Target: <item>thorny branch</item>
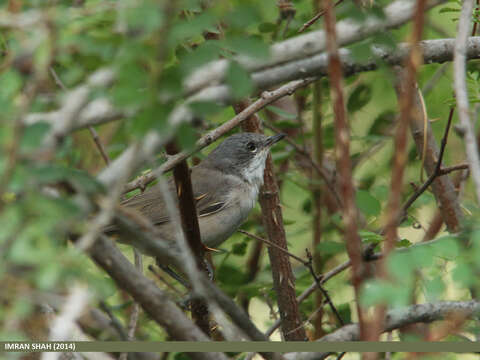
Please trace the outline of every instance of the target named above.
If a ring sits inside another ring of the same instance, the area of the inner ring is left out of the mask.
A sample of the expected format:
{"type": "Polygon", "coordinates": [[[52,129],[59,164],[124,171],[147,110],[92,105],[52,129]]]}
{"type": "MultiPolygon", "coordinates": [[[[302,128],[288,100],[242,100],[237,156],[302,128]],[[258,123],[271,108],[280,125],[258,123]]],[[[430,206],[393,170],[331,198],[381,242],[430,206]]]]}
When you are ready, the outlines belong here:
{"type": "Polygon", "coordinates": [[[299,262],[305,266],[309,271],[314,279],[318,289],[321,291],[325,298],[327,303],[331,308],[340,325],[343,327],[344,323],[341,317],[333,303],[327,291],[322,287],[321,282],[321,278],[318,276],[316,274],[313,267],[313,259],[310,252],[306,248],[306,252],[308,260],[305,260],[299,257],[285,249],[270,241],[266,239],[260,237],[256,235],[243,230],[239,230],[237,231],[252,238],[256,240],[260,241],[281,251],[299,262]]]}
{"type": "MultiPolygon", "coordinates": [[[[306,340],[306,334],[304,328],[300,326],[302,324],[300,312],[295,297],[295,280],[289,257],[276,248],[269,247],[268,250],[275,290],[279,296],[277,301],[281,319],[282,319],[282,333],[286,340],[295,341],[302,341],[306,340]]],[[[270,153],[267,158],[264,174],[264,183],[259,196],[259,200],[262,211],[262,218],[269,240],[275,243],[282,248],[287,249],[287,244],[285,231],[284,227],[282,210],[280,206],[279,192],[277,182],[274,173],[272,157],[270,153]]],[[[260,127],[260,121],[256,115],[252,115],[248,119],[242,126],[243,131],[263,133],[260,127]]],[[[242,111],[249,106],[248,101],[242,101],[233,106],[237,113],[242,111]]]]}

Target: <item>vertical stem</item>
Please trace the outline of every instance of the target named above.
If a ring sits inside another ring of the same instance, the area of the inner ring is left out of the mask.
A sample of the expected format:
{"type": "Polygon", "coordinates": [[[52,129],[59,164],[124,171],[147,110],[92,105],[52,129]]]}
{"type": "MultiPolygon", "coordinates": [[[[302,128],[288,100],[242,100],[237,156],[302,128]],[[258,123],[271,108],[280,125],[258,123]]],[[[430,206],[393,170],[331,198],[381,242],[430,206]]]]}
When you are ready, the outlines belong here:
{"type": "MultiPolygon", "coordinates": [[[[295,292],[295,280],[288,255],[274,247],[269,247],[268,252],[272,270],[274,285],[277,294],[279,310],[282,321],[282,332],[286,341],[302,341],[307,339],[302,323],[295,292]]],[[[264,225],[268,236],[268,240],[282,248],[287,249],[287,245],[277,185],[273,170],[273,162],[270,154],[267,159],[264,177],[264,185],[261,191],[259,200],[262,210],[262,216],[264,225]]],[[[254,115],[241,124],[244,131],[262,133],[258,116],[254,115]]],[[[242,101],[233,106],[237,114],[249,105],[248,101],[242,101]]]]}
{"type": "MultiPolygon", "coordinates": [[[[316,172],[312,171],[312,193],[314,214],[313,217],[313,237],[312,241],[313,255],[313,264],[316,273],[322,273],[323,269],[322,258],[318,248],[321,241],[322,231],[322,188],[320,184],[322,180],[316,172]]],[[[323,153],[322,112],[321,108],[322,102],[321,83],[318,81],[313,84],[313,131],[314,149],[313,160],[321,167],[323,167],[323,153]]],[[[315,334],[315,339],[324,335],[322,327],[323,311],[322,308],[316,315],[314,320],[315,334]]],[[[320,308],[324,300],[321,291],[316,291],[315,308],[320,308]]]]}
{"type": "MultiPolygon", "coordinates": [[[[205,248],[201,240],[198,217],[194,199],[194,194],[191,181],[189,169],[186,160],[184,160],[174,167],[173,172],[179,203],[182,227],[185,237],[195,257],[196,263],[199,271],[205,271],[204,256],[205,252],[205,248]]],[[[203,299],[194,299],[191,304],[192,316],[196,324],[205,334],[210,335],[210,331],[208,307],[203,299]]],[[[178,153],[178,149],[174,143],[170,142],[166,147],[167,154],[172,155],[178,153]]]]}
{"type": "Polygon", "coordinates": [[[361,308],[359,299],[360,291],[363,279],[364,265],[363,263],[361,241],[358,234],[357,219],[357,210],[355,202],[355,190],[353,184],[349,145],[349,133],[343,93],[342,74],[342,69],[338,51],[337,36],[335,27],[336,21],[334,7],[332,1],[327,0],[323,0],[323,6],[325,10],[325,26],[327,41],[327,49],[329,56],[328,72],[331,85],[331,91],[334,107],[335,129],[335,144],[337,167],[341,192],[343,203],[343,219],[345,226],[345,238],[347,251],[352,264],[352,282],[354,287],[358,314],[361,340],[368,340],[364,309],[361,308]]]}
{"type": "MultiPolygon", "coordinates": [[[[411,45],[411,49],[405,65],[406,69],[406,74],[402,77],[400,95],[399,94],[400,118],[396,131],[394,141],[394,161],[393,165],[389,197],[387,205],[384,250],[384,257],[380,260],[379,267],[379,274],[383,279],[387,279],[388,275],[385,264],[385,260],[394,248],[398,237],[397,232],[398,222],[401,206],[401,196],[403,184],[403,179],[407,158],[407,132],[414,107],[414,95],[417,91],[416,84],[416,79],[417,69],[421,63],[422,59],[421,51],[419,46],[424,26],[424,15],[426,8],[426,0],[418,0],[414,20],[412,33],[410,41],[411,45]]],[[[377,341],[383,327],[384,318],[386,309],[384,305],[377,307],[375,313],[375,321],[371,329],[371,336],[370,341],[377,341]]]]}

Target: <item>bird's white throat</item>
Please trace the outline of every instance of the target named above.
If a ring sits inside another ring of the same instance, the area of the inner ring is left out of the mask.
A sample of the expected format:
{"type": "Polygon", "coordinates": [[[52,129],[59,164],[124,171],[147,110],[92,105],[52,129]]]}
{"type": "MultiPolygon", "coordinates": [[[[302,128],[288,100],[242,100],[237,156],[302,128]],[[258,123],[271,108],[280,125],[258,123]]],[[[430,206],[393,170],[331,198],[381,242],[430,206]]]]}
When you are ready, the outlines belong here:
{"type": "Polygon", "coordinates": [[[254,157],[248,165],[248,166],[243,169],[242,174],[243,177],[246,181],[255,186],[256,194],[258,194],[259,188],[263,185],[264,177],[264,173],[266,160],[268,153],[268,149],[264,149],[254,157]]]}

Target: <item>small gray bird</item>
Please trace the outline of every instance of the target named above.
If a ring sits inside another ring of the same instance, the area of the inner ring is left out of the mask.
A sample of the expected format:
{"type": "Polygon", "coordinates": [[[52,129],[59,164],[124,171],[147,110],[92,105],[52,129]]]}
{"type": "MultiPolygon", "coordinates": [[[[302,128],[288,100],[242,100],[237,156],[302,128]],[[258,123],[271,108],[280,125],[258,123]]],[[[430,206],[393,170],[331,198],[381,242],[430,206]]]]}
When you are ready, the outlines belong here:
{"type": "MultiPolygon", "coordinates": [[[[226,139],[207,156],[199,165],[192,167],[191,172],[191,181],[196,204],[202,242],[209,247],[215,248],[229,238],[246,219],[249,213],[255,205],[260,188],[263,184],[263,177],[267,155],[271,146],[283,138],[285,134],[278,134],[270,137],[255,133],[240,133],[231,136],[226,139]]],[[[165,240],[174,243],[174,232],[164,202],[163,197],[158,187],[151,187],[144,192],[125,200],[122,205],[138,210],[158,228],[161,236],[165,240]]],[[[175,185],[171,177],[169,184],[170,191],[175,195],[175,185]]],[[[105,232],[116,231],[115,226],[110,226],[105,232]]]]}

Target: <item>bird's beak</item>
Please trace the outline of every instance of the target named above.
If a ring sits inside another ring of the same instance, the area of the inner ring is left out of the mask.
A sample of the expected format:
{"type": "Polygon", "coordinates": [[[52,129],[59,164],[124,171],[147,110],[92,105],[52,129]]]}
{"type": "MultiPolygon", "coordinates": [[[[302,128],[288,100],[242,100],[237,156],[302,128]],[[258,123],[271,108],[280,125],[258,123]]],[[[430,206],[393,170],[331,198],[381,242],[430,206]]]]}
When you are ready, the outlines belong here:
{"type": "Polygon", "coordinates": [[[267,138],[265,142],[265,146],[269,147],[281,140],[287,135],[283,133],[279,133],[279,134],[274,135],[267,138]]]}

